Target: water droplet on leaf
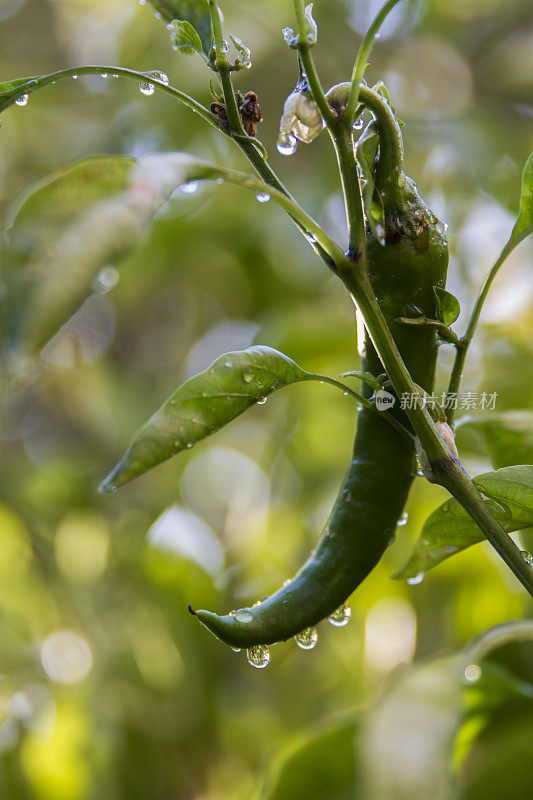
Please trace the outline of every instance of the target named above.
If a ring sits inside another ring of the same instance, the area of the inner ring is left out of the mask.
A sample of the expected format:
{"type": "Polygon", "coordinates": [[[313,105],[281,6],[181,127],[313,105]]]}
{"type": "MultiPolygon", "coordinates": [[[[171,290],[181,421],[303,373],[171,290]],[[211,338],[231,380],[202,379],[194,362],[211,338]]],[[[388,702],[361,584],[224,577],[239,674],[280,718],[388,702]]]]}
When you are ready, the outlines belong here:
{"type": "Polygon", "coordinates": [[[256,194],[256,200],[260,203],[267,203],[271,198],[269,194],[261,192],[256,194]]]}
{"type": "Polygon", "coordinates": [[[407,512],[403,512],[399,519],[398,518],[397,525],[398,527],[402,527],[406,525],[408,521],[408,514],[407,512]]]}
{"type": "Polygon", "coordinates": [[[15,99],[15,104],[19,106],[24,106],[28,103],[29,95],[27,94],[23,94],[21,95],[15,99]]]}
{"type": "Polygon", "coordinates": [[[249,624],[253,619],[253,615],[250,610],[246,608],[242,608],[235,611],[234,616],[236,621],[242,624],[249,624]]]}
{"type": "Polygon", "coordinates": [[[269,665],[270,657],[268,646],[261,644],[252,647],[247,650],[247,660],[252,666],[258,669],[262,669],[269,665]]]}
{"type": "Polygon", "coordinates": [[[410,585],[416,585],[422,582],[425,576],[425,572],[420,572],[415,576],[411,577],[407,579],[407,583],[410,585]]]}
{"type": "Polygon", "coordinates": [[[317,643],[318,639],[318,633],[314,627],[308,627],[296,635],[295,638],[297,645],[302,649],[306,650],[314,648],[317,643]]]}
{"type": "Polygon", "coordinates": [[[533,556],[530,552],[526,551],[522,551],[522,557],[526,563],[530,566],[532,566],[533,564],[533,556]]]}
{"type": "Polygon", "coordinates": [[[262,397],[257,400],[257,404],[262,405],[264,405],[267,401],[267,397],[262,397]]]}
{"type": "Polygon", "coordinates": [[[328,617],[328,621],[335,627],[341,627],[345,626],[348,622],[351,616],[351,608],[343,603],[328,617]]]}

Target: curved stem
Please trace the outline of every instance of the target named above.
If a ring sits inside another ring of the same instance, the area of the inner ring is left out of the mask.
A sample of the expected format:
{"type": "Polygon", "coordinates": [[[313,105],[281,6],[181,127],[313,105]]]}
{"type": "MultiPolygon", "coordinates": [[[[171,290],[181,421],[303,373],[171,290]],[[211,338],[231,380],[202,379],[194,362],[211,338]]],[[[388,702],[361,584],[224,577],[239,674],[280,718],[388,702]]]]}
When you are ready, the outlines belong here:
{"type": "Polygon", "coordinates": [[[207,122],[218,129],[220,129],[218,122],[211,112],[200,103],[185,93],[157,79],[139,71],[115,66],[93,65],[85,65],[64,69],[34,78],[29,78],[27,82],[16,87],[16,92],[9,91],[9,96],[2,104],[2,93],[0,93],[0,101],[2,109],[14,104],[18,96],[31,93],[37,89],[60,80],[82,75],[91,74],[126,77],[134,80],[148,82],[158,89],[174,97],[200,116],[207,122]]]}
{"type": "Polygon", "coordinates": [[[350,93],[346,110],[346,118],[349,124],[352,124],[356,111],[360,93],[362,79],[367,66],[367,62],[375,40],[381,26],[388,15],[401,0],[389,0],[378,13],[371,24],[363,39],[357,54],[352,73],[350,93]]]}
{"type": "Polygon", "coordinates": [[[392,110],[384,98],[376,91],[362,84],[359,94],[360,101],[370,110],[374,117],[378,128],[380,148],[379,157],[375,173],[375,183],[381,193],[385,209],[390,208],[396,210],[402,207],[402,189],[401,184],[403,173],[403,163],[404,159],[403,140],[400,128],[392,110]]]}

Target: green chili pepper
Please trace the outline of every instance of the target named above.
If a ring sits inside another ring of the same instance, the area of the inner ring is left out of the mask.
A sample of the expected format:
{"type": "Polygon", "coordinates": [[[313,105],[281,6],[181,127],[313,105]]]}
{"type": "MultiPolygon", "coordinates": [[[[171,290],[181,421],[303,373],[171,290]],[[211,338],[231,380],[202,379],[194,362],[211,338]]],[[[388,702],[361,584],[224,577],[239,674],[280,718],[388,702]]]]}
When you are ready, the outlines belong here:
{"type": "MultiPolygon", "coordinates": [[[[405,504],[414,473],[414,446],[370,410],[359,411],[352,459],[333,509],[315,549],[296,576],[261,604],[223,616],[202,610],[194,612],[200,621],[221,640],[236,648],[244,648],[286,640],[330,615],[343,603],[380,560],[390,541],[405,504]]],[[[419,197],[412,181],[402,177],[401,203],[387,209],[385,221],[385,246],[368,230],[367,235],[369,274],[376,296],[405,362],[415,382],[428,391],[432,390],[438,345],[435,331],[432,327],[414,328],[395,321],[411,304],[431,318],[436,314],[434,286],[444,286],[448,257],[444,230],[419,197]]],[[[377,375],[384,371],[371,342],[367,341],[361,370],[377,375]]],[[[393,413],[405,424],[405,418],[397,403],[393,413]]],[[[374,390],[365,386],[365,393],[368,398],[374,390]]]]}

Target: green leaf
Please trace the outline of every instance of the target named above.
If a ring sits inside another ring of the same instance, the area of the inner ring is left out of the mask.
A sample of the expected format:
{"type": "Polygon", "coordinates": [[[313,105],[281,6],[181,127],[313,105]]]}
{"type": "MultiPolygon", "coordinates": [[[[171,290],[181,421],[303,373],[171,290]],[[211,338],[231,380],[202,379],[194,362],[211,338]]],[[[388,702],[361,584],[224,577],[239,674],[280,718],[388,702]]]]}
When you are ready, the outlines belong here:
{"type": "Polygon", "coordinates": [[[533,463],[533,412],[517,410],[476,417],[463,417],[457,422],[456,427],[457,436],[460,449],[468,449],[472,452],[479,453],[483,451],[488,452],[494,469],[512,465],[533,463]]]}
{"type": "MultiPolygon", "coordinates": [[[[485,537],[461,505],[454,499],[450,499],[437,508],[428,518],[424,524],[420,535],[406,563],[393,577],[399,579],[407,579],[425,572],[452,555],[476,543],[483,541],[485,537]]],[[[473,481],[479,491],[488,499],[489,508],[507,532],[519,531],[533,525],[533,465],[518,465],[504,468],[477,476],[473,481]]]]}
{"type": "Polygon", "coordinates": [[[511,241],[516,240],[520,240],[533,231],[533,151],[529,156],[527,160],[523,171],[522,180],[521,199],[519,213],[511,234],[511,241]]]}
{"type": "Polygon", "coordinates": [[[457,299],[453,294],[442,288],[438,287],[434,287],[434,292],[437,304],[437,311],[439,319],[447,326],[456,321],[460,313],[460,305],[457,299]]]}
{"type": "MultiPolygon", "coordinates": [[[[318,29],[317,24],[312,15],[313,3],[309,3],[305,9],[305,26],[304,30],[308,46],[312,46],[317,43],[318,29]]],[[[298,33],[292,28],[288,27],[283,30],[283,37],[290,48],[294,49],[298,49],[298,33]]]]}
{"type": "Polygon", "coordinates": [[[174,392],[146,423],[137,431],[123,458],[101,484],[100,490],[106,492],[112,491],[158,464],[216,432],[253,405],[264,402],[267,396],[276,390],[293,383],[313,379],[312,375],[304,371],[292,360],[274,349],[264,346],[255,346],[242,351],[230,352],[220,357],[205,371],[189,379],[174,392]]]}
{"type": "Polygon", "coordinates": [[[211,48],[212,41],[210,17],[208,7],[206,0],[147,0],[150,4],[166,23],[171,23],[175,20],[190,23],[201,42],[201,48],[207,56],[211,48]]]}
{"type": "Polygon", "coordinates": [[[205,59],[205,55],[203,52],[202,43],[199,35],[195,29],[187,20],[175,20],[171,22],[170,36],[173,49],[187,55],[198,54],[205,59]]]}

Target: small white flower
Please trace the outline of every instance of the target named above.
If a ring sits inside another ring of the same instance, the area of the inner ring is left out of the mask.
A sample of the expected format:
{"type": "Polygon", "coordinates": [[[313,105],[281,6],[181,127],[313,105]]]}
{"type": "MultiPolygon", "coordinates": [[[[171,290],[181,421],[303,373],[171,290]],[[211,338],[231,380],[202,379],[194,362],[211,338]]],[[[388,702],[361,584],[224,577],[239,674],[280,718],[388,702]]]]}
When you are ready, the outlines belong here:
{"type": "Polygon", "coordinates": [[[317,105],[307,87],[306,81],[301,80],[285,101],[282,116],[280,122],[280,137],[293,135],[299,140],[305,143],[311,143],[323,129],[323,119],[317,105]]]}

